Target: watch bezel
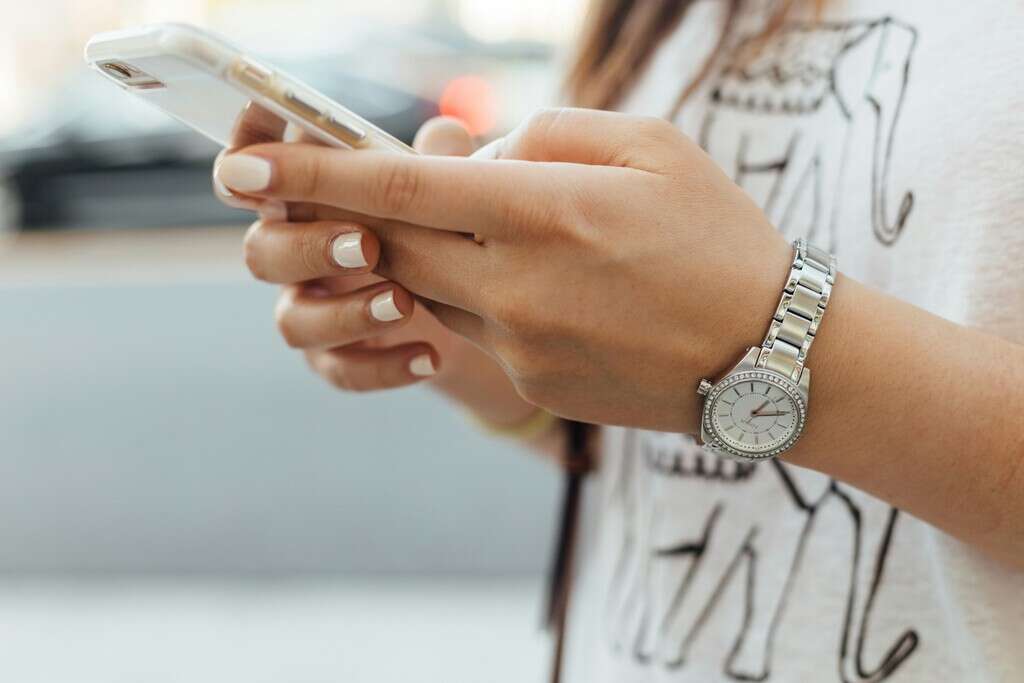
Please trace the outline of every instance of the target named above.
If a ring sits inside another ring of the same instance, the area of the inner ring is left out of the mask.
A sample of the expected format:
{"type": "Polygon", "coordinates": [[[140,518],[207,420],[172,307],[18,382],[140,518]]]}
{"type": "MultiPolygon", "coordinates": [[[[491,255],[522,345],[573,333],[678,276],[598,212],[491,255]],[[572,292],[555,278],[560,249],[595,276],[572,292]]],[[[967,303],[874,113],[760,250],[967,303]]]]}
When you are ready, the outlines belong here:
{"type": "Polygon", "coordinates": [[[759,461],[771,459],[790,449],[802,435],[807,417],[807,402],[798,384],[778,373],[764,369],[740,371],[730,374],[711,387],[705,399],[702,417],[703,426],[706,434],[711,437],[704,445],[720,453],[750,461],[759,461]],[[718,396],[738,384],[751,380],[757,380],[771,382],[787,393],[797,407],[799,415],[793,432],[780,446],[768,451],[745,451],[726,443],[719,431],[715,428],[712,408],[718,396]]]}

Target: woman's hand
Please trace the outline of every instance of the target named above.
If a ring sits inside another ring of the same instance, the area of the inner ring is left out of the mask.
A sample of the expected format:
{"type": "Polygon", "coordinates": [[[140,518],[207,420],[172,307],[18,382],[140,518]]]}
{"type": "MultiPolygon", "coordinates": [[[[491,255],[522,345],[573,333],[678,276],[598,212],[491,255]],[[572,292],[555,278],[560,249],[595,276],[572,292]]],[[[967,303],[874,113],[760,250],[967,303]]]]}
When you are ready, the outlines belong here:
{"type": "MultiPolygon", "coordinates": [[[[345,390],[362,391],[400,387],[431,377],[433,384],[493,422],[514,422],[534,408],[523,402],[488,356],[440,324],[425,307],[417,305],[407,290],[372,273],[381,249],[375,235],[359,223],[361,216],[335,207],[307,202],[286,202],[231,192],[214,178],[215,193],[228,205],[260,212],[262,218],[249,229],[245,243],[246,262],[259,279],[284,285],[275,312],[281,334],[290,346],[302,350],[310,366],[330,383],[345,390]]],[[[424,154],[467,155],[476,148],[463,126],[450,119],[437,118],[425,123],[413,145],[424,154]]],[[[282,120],[266,110],[252,105],[242,114],[235,128],[233,146],[218,158],[248,144],[280,140],[285,130],[282,120]]]]}
{"type": "MultiPolygon", "coordinates": [[[[791,249],[756,206],[695,144],[661,120],[583,110],[544,111],[470,160],[363,152],[350,152],[305,145],[260,144],[240,150],[221,161],[217,176],[225,186],[258,198],[321,204],[357,214],[383,245],[374,271],[428,300],[436,318],[496,358],[525,399],[561,415],[587,421],[681,432],[696,431],[699,409],[695,387],[699,377],[721,373],[763,337],[791,261],[791,249]]],[[[276,258],[282,277],[297,279],[297,268],[327,267],[334,233],[316,225],[279,224],[260,250],[257,273],[276,258]]],[[[363,307],[375,289],[359,294],[363,307]]]]}
{"type": "MultiPolygon", "coordinates": [[[[761,342],[792,258],[789,246],[752,202],[693,144],[664,122],[622,115],[566,110],[542,113],[489,150],[495,160],[418,157],[271,144],[251,146],[225,158],[218,174],[223,183],[257,197],[321,203],[373,217],[368,224],[381,242],[377,272],[429,300],[435,316],[497,358],[524,397],[559,414],[584,420],[681,432],[696,432],[699,412],[696,380],[726,371],[745,348],[761,342]]],[[[814,412],[801,439],[786,457],[876,496],[1019,567],[1024,567],[1024,454],[1020,421],[1006,417],[1024,414],[1024,346],[960,326],[845,277],[838,278],[812,354],[814,412]]],[[[297,224],[291,239],[321,239],[297,224]]]]}

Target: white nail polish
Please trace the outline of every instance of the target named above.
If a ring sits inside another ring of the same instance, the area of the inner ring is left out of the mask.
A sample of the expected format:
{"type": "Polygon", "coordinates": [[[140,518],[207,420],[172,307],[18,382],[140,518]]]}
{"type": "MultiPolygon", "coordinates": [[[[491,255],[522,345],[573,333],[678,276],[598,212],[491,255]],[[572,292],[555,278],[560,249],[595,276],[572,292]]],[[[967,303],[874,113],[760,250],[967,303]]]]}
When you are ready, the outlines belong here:
{"type": "Polygon", "coordinates": [[[271,176],[271,163],[265,159],[247,154],[232,154],[224,157],[215,170],[215,175],[217,179],[229,188],[243,192],[253,192],[263,190],[269,185],[271,176]]]}
{"type": "Polygon", "coordinates": [[[377,295],[372,299],[370,305],[371,315],[377,320],[383,322],[395,321],[404,317],[402,313],[397,307],[394,300],[394,290],[388,290],[377,295]]]}
{"type": "Polygon", "coordinates": [[[409,363],[409,369],[412,374],[419,377],[426,377],[434,375],[436,371],[431,357],[428,353],[414,357],[409,363]]]}
{"type": "Polygon", "coordinates": [[[226,198],[231,198],[234,196],[232,193],[215,175],[213,179],[214,187],[218,194],[226,198]]]}
{"type": "Polygon", "coordinates": [[[362,250],[362,232],[357,232],[339,234],[334,240],[331,247],[332,256],[337,265],[346,268],[360,268],[368,265],[362,250]]]}
{"type": "Polygon", "coordinates": [[[504,138],[498,137],[477,150],[471,155],[472,158],[477,159],[489,159],[491,160],[500,158],[502,148],[504,144],[504,138]]]}
{"type": "Polygon", "coordinates": [[[287,205],[283,202],[275,200],[268,200],[260,204],[258,211],[261,218],[266,221],[275,222],[284,222],[288,220],[288,214],[287,205]]]}

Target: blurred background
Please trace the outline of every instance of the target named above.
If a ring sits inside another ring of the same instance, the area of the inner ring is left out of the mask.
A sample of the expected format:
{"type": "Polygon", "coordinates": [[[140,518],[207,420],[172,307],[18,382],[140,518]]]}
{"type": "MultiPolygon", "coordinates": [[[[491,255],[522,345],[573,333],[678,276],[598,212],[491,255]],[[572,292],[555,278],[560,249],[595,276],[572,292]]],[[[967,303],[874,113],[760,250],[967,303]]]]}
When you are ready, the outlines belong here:
{"type": "Polygon", "coordinates": [[[208,186],[215,146],[121,91],[82,65],[82,48],[92,33],[163,20],[202,25],[301,78],[407,142],[424,120],[440,112],[461,118],[481,139],[500,134],[537,107],[557,101],[559,66],[582,18],[584,0],[37,0],[0,2],[0,333],[0,680],[22,683],[176,681],[542,681],[548,644],[538,629],[560,479],[552,468],[514,447],[480,435],[440,399],[421,387],[382,395],[345,396],[322,385],[277,337],[272,318],[273,288],[250,281],[240,261],[241,236],[251,216],[220,205],[208,186]]]}

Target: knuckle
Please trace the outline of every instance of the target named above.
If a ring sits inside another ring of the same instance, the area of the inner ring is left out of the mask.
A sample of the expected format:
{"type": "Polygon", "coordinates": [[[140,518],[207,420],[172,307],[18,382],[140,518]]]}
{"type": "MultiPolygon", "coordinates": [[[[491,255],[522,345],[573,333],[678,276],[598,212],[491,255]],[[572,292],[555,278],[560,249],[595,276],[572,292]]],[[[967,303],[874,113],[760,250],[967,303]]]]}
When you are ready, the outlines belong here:
{"type": "Polygon", "coordinates": [[[515,158],[528,159],[541,157],[547,152],[548,142],[556,134],[556,129],[563,114],[564,110],[556,108],[541,108],[533,112],[506,138],[505,147],[508,154],[515,158]]]}
{"type": "Polygon", "coordinates": [[[309,157],[302,165],[301,172],[297,174],[299,179],[299,190],[302,195],[308,197],[317,197],[321,196],[323,189],[324,177],[322,165],[322,161],[318,155],[309,157]]]}
{"type": "Polygon", "coordinates": [[[243,255],[246,266],[255,279],[266,281],[268,276],[263,255],[262,245],[263,241],[263,235],[261,227],[261,223],[257,220],[247,231],[243,240],[243,255]]]}
{"type": "Polygon", "coordinates": [[[290,300],[283,296],[275,310],[275,323],[279,333],[287,345],[292,348],[302,348],[302,337],[301,332],[296,325],[292,314],[291,313],[292,308],[290,300]]]}
{"type": "Polygon", "coordinates": [[[605,203],[587,188],[571,184],[566,186],[563,195],[564,199],[559,208],[559,213],[551,218],[558,229],[556,234],[565,242],[584,248],[590,247],[593,241],[608,231],[600,228],[607,223],[607,218],[600,215],[605,203]]]}
{"type": "Polygon", "coordinates": [[[656,146],[661,146],[679,135],[678,129],[671,123],[661,118],[649,116],[638,117],[635,129],[636,142],[640,145],[645,143],[656,146]]]}
{"type": "Polygon", "coordinates": [[[394,215],[403,213],[413,207],[420,197],[422,190],[422,180],[419,172],[410,164],[403,159],[389,161],[383,164],[372,187],[371,203],[382,213],[386,215],[394,215]]]}
{"type": "Polygon", "coordinates": [[[315,275],[325,271],[325,263],[326,259],[325,248],[321,235],[312,230],[299,230],[296,237],[297,243],[296,253],[305,274],[315,275]]]}
{"type": "Polygon", "coordinates": [[[352,393],[365,393],[379,390],[388,386],[386,370],[382,363],[374,362],[353,361],[342,358],[336,358],[328,369],[327,378],[332,385],[341,390],[352,393]]]}
{"type": "Polygon", "coordinates": [[[567,193],[565,212],[567,217],[561,222],[559,234],[563,244],[579,253],[602,255],[609,249],[621,255],[624,251],[614,237],[610,237],[604,226],[608,225],[609,212],[605,202],[595,198],[592,194],[582,189],[570,189],[567,193]]]}
{"type": "Polygon", "coordinates": [[[523,134],[526,138],[534,142],[541,142],[551,135],[553,131],[564,114],[564,110],[559,108],[550,107],[536,110],[528,117],[524,125],[523,134]]]}
{"type": "Polygon", "coordinates": [[[526,233],[540,237],[557,235],[573,222],[572,202],[567,202],[557,197],[546,197],[541,200],[528,202],[518,201],[498,202],[497,209],[501,222],[517,232],[526,233]]]}
{"type": "Polygon", "coordinates": [[[330,317],[331,335],[332,339],[340,343],[354,342],[361,332],[371,328],[370,317],[363,311],[361,306],[343,304],[334,306],[330,310],[330,317]]]}

